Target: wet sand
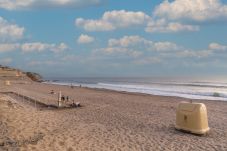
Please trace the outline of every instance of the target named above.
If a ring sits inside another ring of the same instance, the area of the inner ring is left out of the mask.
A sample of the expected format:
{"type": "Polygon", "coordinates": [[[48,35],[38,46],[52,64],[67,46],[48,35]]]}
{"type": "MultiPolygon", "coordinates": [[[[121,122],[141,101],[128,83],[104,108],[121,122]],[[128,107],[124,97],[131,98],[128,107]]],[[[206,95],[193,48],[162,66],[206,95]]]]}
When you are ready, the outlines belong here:
{"type": "Polygon", "coordinates": [[[57,94],[50,94],[51,90],[55,92],[60,92],[76,102],[80,102],[82,107],[78,108],[64,109],[48,109],[40,110],[31,105],[21,102],[17,98],[8,96],[4,93],[0,93],[0,150],[22,150],[26,151],[30,150],[45,151],[49,150],[84,151],[109,151],[154,151],[160,150],[173,151],[177,151],[181,150],[186,151],[192,150],[193,151],[227,151],[227,102],[199,100],[193,100],[196,102],[202,102],[207,106],[209,122],[209,126],[211,130],[207,136],[198,136],[181,132],[175,130],[174,126],[175,122],[175,115],[177,104],[181,101],[190,101],[186,98],[156,96],[133,93],[119,92],[104,90],[81,88],[76,87],[72,89],[68,86],[62,86],[34,83],[25,84],[15,84],[7,87],[2,85],[0,91],[16,91],[37,98],[39,101],[47,103],[56,103],[57,99],[57,94]]]}

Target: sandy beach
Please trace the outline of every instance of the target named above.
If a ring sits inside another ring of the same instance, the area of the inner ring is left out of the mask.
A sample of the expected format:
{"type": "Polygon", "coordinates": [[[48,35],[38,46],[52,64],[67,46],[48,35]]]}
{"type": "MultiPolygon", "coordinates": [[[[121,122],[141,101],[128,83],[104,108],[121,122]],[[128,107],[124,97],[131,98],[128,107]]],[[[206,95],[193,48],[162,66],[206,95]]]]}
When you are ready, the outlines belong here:
{"type": "Polygon", "coordinates": [[[155,151],[159,150],[174,151],[227,151],[227,102],[218,101],[192,100],[196,102],[202,102],[207,106],[210,131],[206,136],[198,136],[178,131],[174,129],[177,104],[181,101],[189,101],[191,100],[175,97],[154,96],[142,94],[111,91],[107,90],[83,88],[76,87],[72,89],[68,86],[61,86],[31,82],[29,83],[16,83],[9,86],[5,86],[1,83],[0,92],[14,91],[35,98],[41,102],[53,104],[57,103],[57,92],[61,91],[65,96],[69,96],[70,99],[80,103],[83,106],[79,108],[45,109],[41,109],[31,104],[24,102],[15,96],[11,96],[6,93],[0,93],[0,151],[10,150],[33,151],[58,151],[109,151],[155,151]],[[51,90],[55,90],[56,94],[50,94],[51,90]]]}

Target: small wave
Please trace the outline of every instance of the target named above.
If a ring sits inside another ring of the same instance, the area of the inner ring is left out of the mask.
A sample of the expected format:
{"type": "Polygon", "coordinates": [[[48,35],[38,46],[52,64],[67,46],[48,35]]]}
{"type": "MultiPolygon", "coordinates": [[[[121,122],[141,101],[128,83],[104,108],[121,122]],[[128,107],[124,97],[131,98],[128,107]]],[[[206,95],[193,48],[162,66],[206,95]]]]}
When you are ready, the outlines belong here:
{"type": "Polygon", "coordinates": [[[225,83],[219,83],[203,82],[187,82],[189,83],[185,82],[150,82],[150,84],[164,85],[168,85],[172,86],[170,85],[177,86],[186,86],[199,87],[203,87],[218,88],[227,88],[227,84],[225,83]]]}
{"type": "Polygon", "coordinates": [[[180,88],[174,87],[176,88],[159,87],[155,87],[140,85],[125,85],[113,84],[103,83],[99,83],[97,84],[104,87],[104,88],[117,90],[124,91],[134,92],[145,93],[156,95],[173,96],[185,97],[186,98],[199,99],[218,100],[227,100],[227,93],[212,91],[205,91],[201,89],[200,91],[196,90],[188,89],[186,87],[184,88],[180,88]]]}
{"type": "Polygon", "coordinates": [[[227,90],[226,88],[218,89],[211,87],[196,87],[192,88],[189,86],[183,85],[185,86],[171,85],[152,85],[132,84],[124,84],[104,83],[89,84],[83,83],[77,83],[54,81],[56,82],[46,82],[44,83],[48,83],[60,85],[69,85],[77,86],[81,85],[85,87],[94,88],[108,89],[110,90],[121,91],[132,92],[148,94],[164,96],[173,96],[194,99],[214,100],[218,100],[227,101],[227,90]]]}

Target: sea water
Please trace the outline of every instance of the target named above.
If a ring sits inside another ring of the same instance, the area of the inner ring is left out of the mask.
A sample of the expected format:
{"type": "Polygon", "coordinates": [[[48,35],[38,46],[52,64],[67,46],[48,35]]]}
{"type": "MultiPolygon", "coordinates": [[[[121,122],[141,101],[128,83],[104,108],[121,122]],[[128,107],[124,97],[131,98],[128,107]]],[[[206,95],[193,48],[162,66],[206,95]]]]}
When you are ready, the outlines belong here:
{"type": "Polygon", "coordinates": [[[44,83],[48,83],[60,85],[79,86],[91,88],[96,88],[113,90],[118,91],[134,92],[148,94],[164,96],[174,96],[192,99],[196,99],[213,100],[227,101],[227,80],[223,79],[213,78],[208,79],[200,78],[182,78],[177,77],[169,78],[164,77],[162,78],[158,77],[140,78],[129,78],[123,77],[125,78],[47,78],[47,81],[44,83]]]}

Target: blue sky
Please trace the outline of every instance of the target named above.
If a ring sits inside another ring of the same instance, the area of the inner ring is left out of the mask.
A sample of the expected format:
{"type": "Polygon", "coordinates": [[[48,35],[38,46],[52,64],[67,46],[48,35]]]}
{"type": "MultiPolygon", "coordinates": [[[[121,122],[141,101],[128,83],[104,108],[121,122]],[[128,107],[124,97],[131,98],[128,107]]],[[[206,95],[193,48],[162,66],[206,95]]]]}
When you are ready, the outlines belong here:
{"type": "Polygon", "coordinates": [[[80,76],[84,76],[88,77],[95,76],[181,76],[204,76],[223,76],[227,75],[227,41],[226,37],[227,33],[227,0],[158,0],[154,1],[142,0],[124,0],[120,1],[112,0],[18,0],[0,0],[0,64],[6,65],[19,68],[30,71],[38,72],[47,77],[58,77],[65,76],[69,77],[80,76]]]}

